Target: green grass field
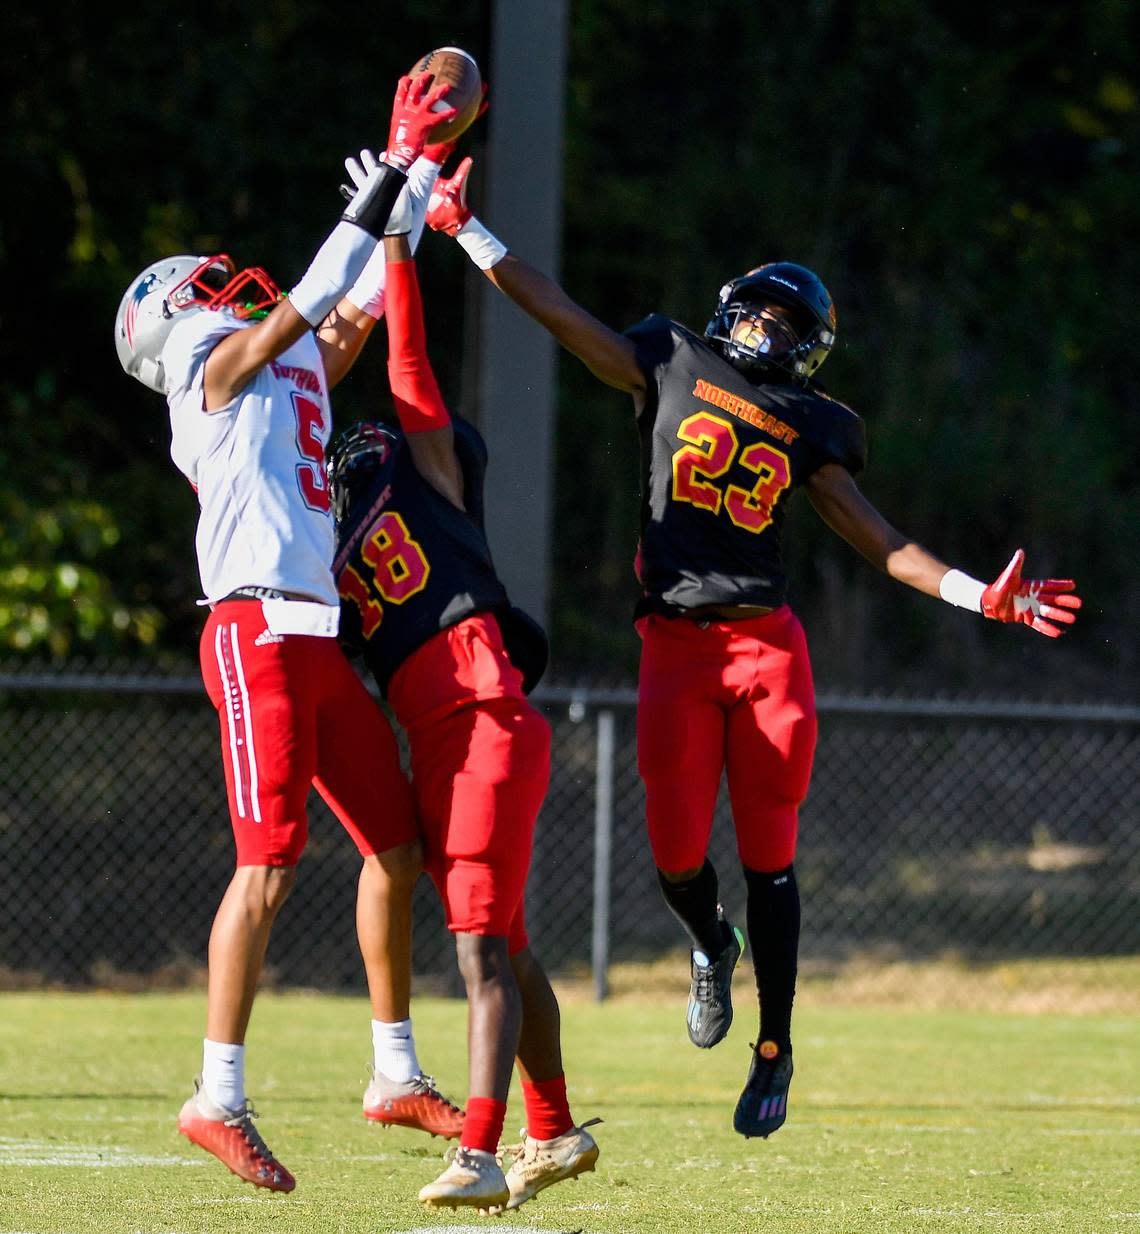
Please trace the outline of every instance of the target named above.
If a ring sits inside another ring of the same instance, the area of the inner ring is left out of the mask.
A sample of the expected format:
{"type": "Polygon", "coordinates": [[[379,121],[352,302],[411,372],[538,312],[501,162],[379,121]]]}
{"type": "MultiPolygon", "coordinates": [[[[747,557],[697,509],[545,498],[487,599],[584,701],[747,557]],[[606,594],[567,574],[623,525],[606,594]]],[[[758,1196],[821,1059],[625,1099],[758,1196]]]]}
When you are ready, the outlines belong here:
{"type": "MultiPolygon", "coordinates": [[[[414,1201],[418,1187],[438,1173],[443,1143],[410,1131],[373,1129],[358,1114],[369,1050],[367,1007],[363,1000],[299,994],[263,995],[255,1011],[247,1076],[266,1139],[300,1180],[288,1198],[255,1191],[175,1134],[174,1117],[197,1067],[204,1010],[202,994],[0,994],[0,1234],[239,1234],[249,1231],[307,1234],[471,1229],[634,1234],[969,1231],[1066,1234],[1140,1230],[1140,1018],[1133,1015],[1031,1015],[804,1004],[798,1012],[790,1122],[769,1141],[744,1141],[731,1131],[731,1112],[744,1075],[755,1012],[742,1009],[726,1042],[708,1053],[692,1050],[683,1031],[683,994],[670,1000],[624,997],[601,1006],[571,995],[563,1001],[567,1067],[575,1117],[602,1116],[598,1172],[548,1190],[516,1213],[495,1219],[427,1212],[414,1201]]],[[[464,1091],[464,1003],[420,998],[414,1010],[422,1060],[456,1098],[464,1091]]],[[[512,1092],[507,1138],[522,1124],[521,1104],[512,1092]]]]}

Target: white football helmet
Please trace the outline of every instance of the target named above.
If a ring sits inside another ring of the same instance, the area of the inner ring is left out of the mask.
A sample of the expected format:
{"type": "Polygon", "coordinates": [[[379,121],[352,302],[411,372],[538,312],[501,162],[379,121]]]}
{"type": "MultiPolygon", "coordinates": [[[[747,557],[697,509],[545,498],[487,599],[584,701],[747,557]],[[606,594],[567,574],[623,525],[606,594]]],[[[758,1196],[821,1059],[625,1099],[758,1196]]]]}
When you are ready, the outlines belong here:
{"type": "Polygon", "coordinates": [[[151,264],[130,284],[121,301],[115,319],[115,340],[118,357],[124,371],[158,393],[166,392],[161,356],[167,337],[181,313],[228,308],[239,318],[263,317],[282,296],[278,288],[261,268],[249,268],[238,272],[232,259],[225,253],[211,256],[175,255],[151,264]]]}

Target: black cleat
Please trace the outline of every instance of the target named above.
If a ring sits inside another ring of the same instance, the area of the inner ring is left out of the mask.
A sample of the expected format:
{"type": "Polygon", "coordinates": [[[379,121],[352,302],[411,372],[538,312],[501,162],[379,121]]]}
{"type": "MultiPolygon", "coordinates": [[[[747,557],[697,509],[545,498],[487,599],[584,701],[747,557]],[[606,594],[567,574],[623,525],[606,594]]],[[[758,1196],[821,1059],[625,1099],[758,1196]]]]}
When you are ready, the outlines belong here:
{"type": "Polygon", "coordinates": [[[781,1127],[786,1120],[788,1092],[793,1072],[792,1050],[781,1053],[774,1042],[766,1041],[753,1048],[752,1059],[747,1079],[734,1113],[733,1126],[735,1131],[747,1138],[755,1137],[766,1138],[781,1127]]]}
{"type": "Polygon", "coordinates": [[[721,952],[711,961],[702,951],[694,950],[691,954],[691,986],[686,1018],[689,1037],[692,1043],[699,1048],[710,1048],[720,1042],[728,1032],[733,1016],[731,997],[732,975],[744,949],[744,936],[737,926],[728,926],[729,941],[721,952]]]}

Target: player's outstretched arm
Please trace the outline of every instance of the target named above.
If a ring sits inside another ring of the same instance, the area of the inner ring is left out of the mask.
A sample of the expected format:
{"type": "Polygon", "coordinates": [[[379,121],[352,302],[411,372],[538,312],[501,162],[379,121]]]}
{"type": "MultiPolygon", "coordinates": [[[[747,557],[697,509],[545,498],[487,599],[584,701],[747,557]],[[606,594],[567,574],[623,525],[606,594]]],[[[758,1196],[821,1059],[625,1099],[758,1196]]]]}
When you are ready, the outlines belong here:
{"type": "Polygon", "coordinates": [[[1072,580],[1026,580],[1019,575],[1025,554],[1019,549],[1001,576],[989,586],[944,563],[889,524],[861,492],[850,474],[837,464],[826,464],[810,477],[806,488],[813,506],[827,524],[881,571],[917,590],[997,621],[1026,624],[1039,633],[1056,638],[1074,621],[1081,604],[1072,580]]]}
{"type": "Polygon", "coordinates": [[[393,105],[388,146],[383,160],[372,168],[296,287],[261,323],[227,336],[210,352],[204,371],[206,410],[217,410],[229,404],[259,370],[298,340],[306,331],[319,327],[361,273],[383,232],[393,208],[407,180],[407,170],[421,152],[432,127],[455,112],[430,110],[449,89],[445,83],[432,86],[430,73],[413,78],[400,78],[393,105]]]}
{"type": "Polygon", "coordinates": [[[809,499],[817,512],[832,530],[856,549],[874,566],[901,582],[931,596],[938,597],[940,580],[949,567],[892,526],[863,494],[849,472],[839,464],[825,464],[808,479],[807,488],[809,499]]]}
{"type": "MultiPolygon", "coordinates": [[[[386,277],[386,259],[384,245],[380,243],[375,249],[351,288],[321,324],[316,333],[329,387],[334,388],[350,371],[377,321],[384,316],[386,277]]],[[[385,236],[407,235],[413,252],[422,228],[430,189],[439,170],[438,165],[421,156],[408,172],[408,181],[397,198],[384,230],[385,236]]],[[[359,158],[351,157],[344,161],[352,185],[341,184],[341,194],[350,202],[361,189],[380,163],[372,151],[364,149],[359,158]]]]}
{"type": "Polygon", "coordinates": [[[416,269],[406,234],[387,236],[384,242],[388,273],[386,317],[389,343],[388,375],[395,408],[417,471],[459,509],[464,507],[462,474],[454,447],[454,436],[450,415],[441,394],[427,354],[423,309],[416,269]]]}
{"type": "Polygon", "coordinates": [[[429,202],[427,226],[455,237],[473,261],[495,285],[549,331],[559,343],[577,357],[603,382],[638,397],[645,392],[646,379],[637,361],[633,342],[604,324],[571,299],[556,282],[513,254],[474,217],[466,202],[466,184],[473,160],[465,158],[451,178],[437,180],[429,202]]]}
{"type": "MultiPolygon", "coordinates": [[[[350,371],[375,323],[384,316],[386,277],[386,260],[384,244],[377,246],[358,278],[343,300],[333,309],[317,331],[330,389],[336,386],[350,371]]],[[[407,183],[398,197],[385,230],[385,235],[407,234],[411,254],[415,253],[424,228],[429,198],[442,166],[454,151],[458,138],[442,142],[429,142],[409,169],[407,183]]],[[[364,186],[380,160],[366,148],[356,157],[345,159],[345,167],[351,183],[341,185],[341,194],[350,202],[364,186]]],[[[486,88],[484,83],[484,98],[475,120],[487,111],[486,88]]]]}

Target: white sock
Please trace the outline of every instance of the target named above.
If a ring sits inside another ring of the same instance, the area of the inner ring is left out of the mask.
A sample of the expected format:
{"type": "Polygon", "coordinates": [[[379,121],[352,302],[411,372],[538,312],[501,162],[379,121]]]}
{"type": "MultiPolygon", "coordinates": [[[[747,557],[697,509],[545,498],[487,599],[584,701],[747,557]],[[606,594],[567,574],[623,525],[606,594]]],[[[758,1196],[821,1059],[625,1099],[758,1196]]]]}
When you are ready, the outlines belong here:
{"type": "Polygon", "coordinates": [[[391,1080],[404,1083],[420,1073],[420,1068],[416,1053],[411,1018],[394,1023],[371,1020],[375,1069],[391,1080]]]}
{"type": "Polygon", "coordinates": [[[202,1085],[208,1099],[216,1105],[232,1110],[243,1108],[245,1101],[244,1074],[244,1045],[217,1042],[204,1038],[203,1048],[202,1085]]]}

